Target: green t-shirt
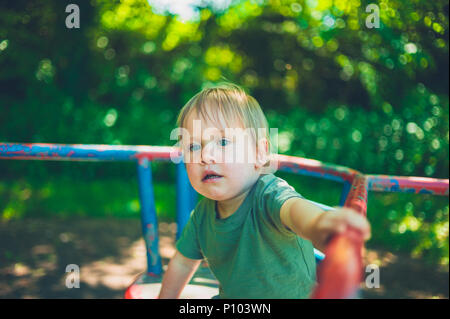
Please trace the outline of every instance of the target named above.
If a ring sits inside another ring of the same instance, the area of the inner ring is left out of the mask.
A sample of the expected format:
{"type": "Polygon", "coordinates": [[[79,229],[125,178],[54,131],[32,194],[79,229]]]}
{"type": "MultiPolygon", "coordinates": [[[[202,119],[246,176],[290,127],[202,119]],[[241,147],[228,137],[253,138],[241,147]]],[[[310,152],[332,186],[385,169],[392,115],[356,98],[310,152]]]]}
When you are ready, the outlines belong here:
{"type": "Polygon", "coordinates": [[[213,273],[220,283],[219,290],[219,298],[262,298],[266,299],[279,298],[291,299],[298,298],[307,298],[316,282],[316,266],[312,243],[298,236],[283,225],[280,218],[280,210],[283,203],[288,199],[294,197],[302,197],[286,181],[271,174],[261,175],[235,213],[224,219],[220,219],[216,211],[216,201],[204,197],[197,205],[177,242],[176,247],[181,254],[192,259],[206,259],[213,273]]]}

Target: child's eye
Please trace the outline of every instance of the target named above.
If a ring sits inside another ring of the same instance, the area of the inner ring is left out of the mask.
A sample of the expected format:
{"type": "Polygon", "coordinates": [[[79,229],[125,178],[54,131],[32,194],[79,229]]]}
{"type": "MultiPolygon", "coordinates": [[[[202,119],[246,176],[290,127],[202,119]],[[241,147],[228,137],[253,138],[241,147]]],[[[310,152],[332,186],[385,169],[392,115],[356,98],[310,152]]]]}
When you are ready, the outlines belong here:
{"type": "Polygon", "coordinates": [[[188,150],[191,152],[196,151],[200,149],[200,145],[199,144],[195,144],[193,143],[189,145],[188,150]]]}
{"type": "Polygon", "coordinates": [[[223,139],[219,140],[219,145],[223,147],[228,145],[230,142],[228,139],[222,138],[223,139]]]}

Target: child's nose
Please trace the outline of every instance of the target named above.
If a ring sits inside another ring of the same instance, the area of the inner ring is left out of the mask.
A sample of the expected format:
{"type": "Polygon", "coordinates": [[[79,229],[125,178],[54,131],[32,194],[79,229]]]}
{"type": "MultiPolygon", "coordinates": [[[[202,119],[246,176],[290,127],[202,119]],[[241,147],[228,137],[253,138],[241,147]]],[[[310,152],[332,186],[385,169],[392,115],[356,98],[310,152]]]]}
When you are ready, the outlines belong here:
{"type": "Polygon", "coordinates": [[[215,163],[216,161],[215,154],[214,156],[215,151],[213,146],[212,143],[208,143],[202,150],[202,162],[205,163],[209,164],[210,163],[215,163]]]}

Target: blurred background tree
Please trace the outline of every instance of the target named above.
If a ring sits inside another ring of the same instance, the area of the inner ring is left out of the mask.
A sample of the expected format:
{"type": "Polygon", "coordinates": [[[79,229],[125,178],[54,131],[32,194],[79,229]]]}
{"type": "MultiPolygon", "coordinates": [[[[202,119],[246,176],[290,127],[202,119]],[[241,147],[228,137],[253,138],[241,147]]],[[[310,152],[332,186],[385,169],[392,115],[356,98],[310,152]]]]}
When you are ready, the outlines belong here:
{"type": "MultiPolygon", "coordinates": [[[[448,1],[403,0],[351,1],[335,0],[264,1],[200,0],[178,1],[148,0],[103,0],[77,1],[81,14],[81,29],[65,28],[65,6],[74,1],[17,1],[0,4],[0,141],[13,142],[173,145],[169,135],[174,126],[177,113],[190,97],[206,85],[226,79],[242,86],[259,101],[268,118],[270,126],[279,128],[279,152],[347,166],[367,173],[448,178],[449,151],[448,42],[448,1]],[[380,28],[368,28],[366,7],[373,2],[380,8],[380,28]]],[[[135,190],[119,192],[111,199],[111,185],[121,190],[135,184],[135,166],[128,164],[110,164],[1,161],[0,214],[6,219],[36,214],[44,215],[63,210],[70,214],[94,215],[102,206],[107,215],[138,215],[139,207],[135,190]],[[81,187],[72,186],[74,177],[81,187]],[[83,209],[76,198],[83,198],[83,209]]],[[[371,199],[368,212],[374,229],[373,243],[401,249],[448,266],[448,198],[391,194],[374,194],[371,199]]],[[[165,165],[156,165],[155,177],[163,182],[156,191],[160,214],[173,218],[174,208],[168,204],[174,193],[172,184],[174,172],[165,165]]],[[[286,177],[301,192],[318,201],[333,205],[339,193],[338,186],[318,183],[315,189],[299,178],[286,177]]]]}

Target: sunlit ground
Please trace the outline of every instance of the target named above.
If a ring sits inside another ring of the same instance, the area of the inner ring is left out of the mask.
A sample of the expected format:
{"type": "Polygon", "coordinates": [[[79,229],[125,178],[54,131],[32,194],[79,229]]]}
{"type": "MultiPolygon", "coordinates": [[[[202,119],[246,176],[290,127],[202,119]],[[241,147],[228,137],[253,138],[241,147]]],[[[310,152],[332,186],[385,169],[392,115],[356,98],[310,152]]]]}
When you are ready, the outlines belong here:
{"type": "MultiPolygon", "coordinates": [[[[146,269],[145,245],[141,236],[140,219],[102,219],[88,218],[52,219],[26,219],[18,221],[11,221],[0,224],[1,259],[0,268],[0,298],[123,298],[124,291],[138,275],[146,269]],[[80,288],[66,289],[66,268],[67,264],[77,264],[80,268],[80,288]]],[[[363,288],[362,297],[369,298],[448,298],[448,267],[441,268],[428,266],[424,261],[378,249],[369,249],[366,253],[366,264],[377,264],[380,268],[380,287],[371,289],[363,288]]],[[[160,222],[160,249],[163,265],[167,265],[169,259],[174,253],[175,224],[160,222]]]]}

